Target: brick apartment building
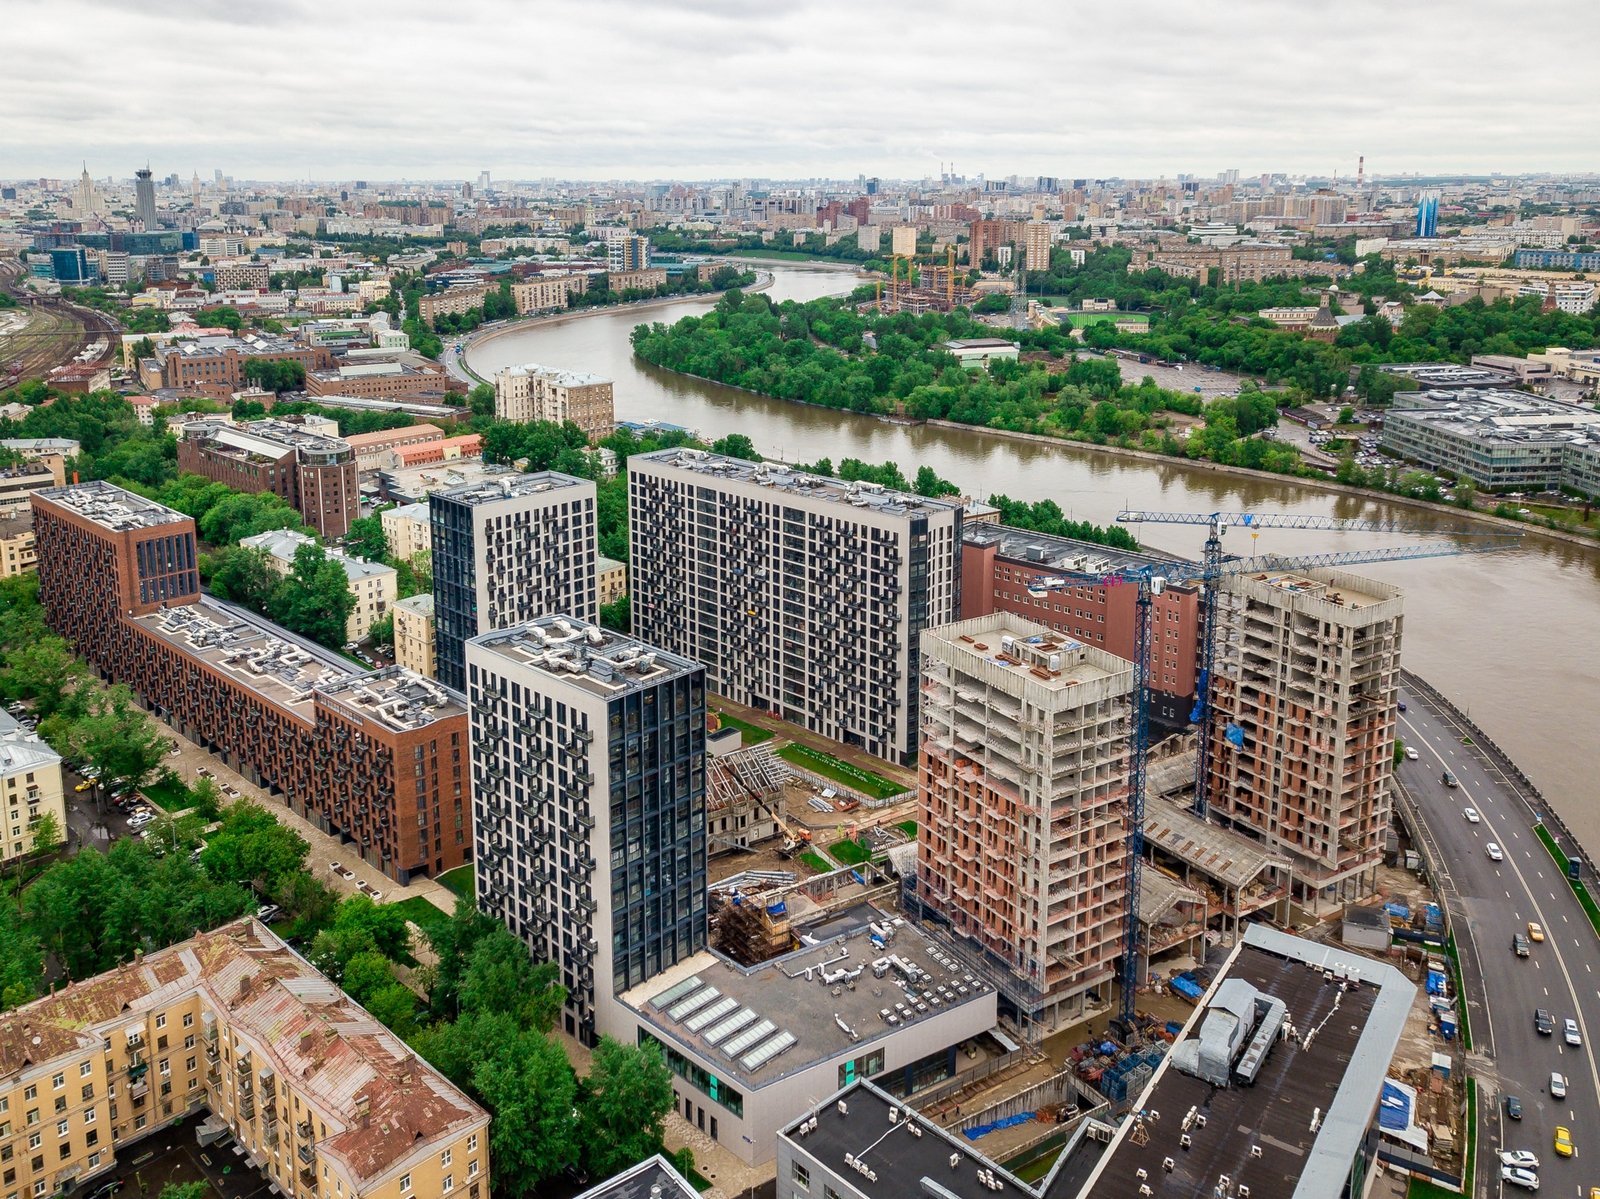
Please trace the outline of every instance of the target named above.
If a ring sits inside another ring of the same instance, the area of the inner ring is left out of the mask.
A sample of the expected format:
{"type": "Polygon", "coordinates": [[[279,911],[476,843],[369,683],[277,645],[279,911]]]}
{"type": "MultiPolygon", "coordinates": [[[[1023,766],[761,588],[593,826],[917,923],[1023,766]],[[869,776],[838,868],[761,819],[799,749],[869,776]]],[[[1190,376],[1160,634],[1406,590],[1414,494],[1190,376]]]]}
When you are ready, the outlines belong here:
{"type": "Polygon", "coordinates": [[[439,292],[423,294],[419,299],[419,313],[422,320],[431,326],[437,317],[448,314],[459,314],[482,307],[484,299],[490,289],[486,287],[463,287],[449,288],[439,292]]]}
{"type": "Polygon", "coordinates": [[[613,381],[591,373],[567,370],[530,363],[506,368],[495,375],[496,415],[500,419],[519,422],[546,421],[561,423],[569,420],[578,425],[593,445],[615,432],[613,381]]]}
{"type": "Polygon", "coordinates": [[[538,278],[512,284],[513,299],[519,314],[567,307],[568,294],[584,294],[588,288],[588,275],[580,273],[538,278]]]}
{"type": "Polygon", "coordinates": [[[355,453],[344,440],[310,432],[280,420],[258,420],[236,429],[219,421],[197,421],[184,426],[184,437],[176,444],[179,470],[197,474],[249,493],[272,491],[287,500],[323,538],[343,537],[349,530],[350,522],[359,516],[358,470],[355,453]]]}
{"type": "Polygon", "coordinates": [[[976,267],[999,246],[1019,242],[1023,239],[1023,222],[995,220],[973,220],[969,226],[968,259],[971,265],[976,267]]]}
{"type": "Polygon", "coordinates": [[[310,397],[343,396],[368,399],[389,399],[427,397],[441,397],[448,391],[448,379],[442,370],[418,369],[399,362],[374,362],[338,366],[307,372],[306,391],[310,397]]]}
{"type": "Polygon", "coordinates": [[[325,347],[308,346],[290,339],[268,335],[250,335],[242,338],[227,336],[206,336],[156,347],[156,358],[161,377],[161,386],[227,398],[245,385],[244,364],[251,359],[270,361],[298,361],[307,373],[332,365],[331,352],[325,347]]]}
{"type": "Polygon", "coordinates": [[[381,430],[348,436],[343,439],[355,454],[359,471],[378,469],[387,451],[402,447],[444,441],[444,432],[438,426],[424,423],[396,429],[381,430]]]}
{"type": "Polygon", "coordinates": [[[348,660],[236,606],[200,595],[194,524],[187,516],[98,480],[41,493],[33,499],[40,565],[40,598],[52,629],[75,643],[77,651],[109,681],[126,683],[151,711],[319,827],[350,842],[352,851],[401,885],[417,874],[435,875],[471,860],[472,839],[462,771],[468,742],[463,697],[398,667],[361,673],[348,660]]]}
{"type": "MultiPolygon", "coordinates": [[[[1113,571],[1160,561],[1152,556],[990,523],[973,523],[963,528],[961,608],[962,620],[1007,611],[1041,623],[1058,635],[1069,636],[1131,662],[1136,647],[1136,589],[1130,585],[1110,587],[1084,582],[1036,598],[1027,589],[1034,579],[1075,571],[1113,571]]],[[[1153,636],[1151,650],[1151,720],[1163,731],[1181,731],[1187,723],[1197,695],[1199,621],[1199,589],[1190,585],[1168,585],[1161,595],[1153,597],[1153,636]]]]}

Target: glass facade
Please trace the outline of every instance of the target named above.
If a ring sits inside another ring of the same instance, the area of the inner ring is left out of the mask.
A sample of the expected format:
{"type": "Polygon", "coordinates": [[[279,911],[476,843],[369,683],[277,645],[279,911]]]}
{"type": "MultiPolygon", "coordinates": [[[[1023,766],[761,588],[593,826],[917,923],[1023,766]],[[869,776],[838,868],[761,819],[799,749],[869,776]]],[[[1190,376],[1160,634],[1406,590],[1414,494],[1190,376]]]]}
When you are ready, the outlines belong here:
{"type": "Polygon", "coordinates": [[[430,497],[435,610],[436,662],[439,682],[460,691],[466,690],[464,642],[478,633],[474,541],[473,507],[453,501],[436,493],[430,497]]]}

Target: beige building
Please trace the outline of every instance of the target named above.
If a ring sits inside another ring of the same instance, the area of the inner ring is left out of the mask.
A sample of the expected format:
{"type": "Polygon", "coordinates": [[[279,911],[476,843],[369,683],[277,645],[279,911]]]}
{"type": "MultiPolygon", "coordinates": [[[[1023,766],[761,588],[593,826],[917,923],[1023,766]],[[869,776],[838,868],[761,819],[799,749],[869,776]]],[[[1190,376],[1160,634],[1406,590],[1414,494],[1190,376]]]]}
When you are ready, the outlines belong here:
{"type": "Polygon", "coordinates": [[[890,231],[891,239],[891,253],[897,255],[914,256],[916,252],[917,230],[914,225],[893,226],[890,231]]]}
{"type": "Polygon", "coordinates": [[[519,314],[555,309],[565,309],[568,303],[567,298],[569,294],[584,294],[588,287],[588,276],[580,273],[537,278],[513,284],[511,289],[516,310],[519,314]]]}
{"type": "Polygon", "coordinates": [[[431,519],[429,506],[426,502],[409,504],[389,509],[379,514],[391,557],[410,562],[418,553],[431,552],[431,519]]]}
{"type": "Polygon", "coordinates": [[[9,1013],[0,1027],[0,1140],[5,1149],[6,1194],[33,1199],[85,1185],[142,1153],[147,1135],[202,1108],[211,1116],[197,1128],[202,1142],[230,1133],[247,1161],[289,1199],[489,1199],[488,1115],[255,919],[243,919],[66,987],[9,1013]]]}
{"type": "Polygon", "coordinates": [[[9,577],[24,573],[34,573],[37,569],[32,508],[22,511],[10,518],[0,519],[0,577],[9,577]]]}
{"type": "Polygon", "coordinates": [[[444,441],[444,431],[437,426],[424,423],[405,427],[352,435],[343,439],[355,453],[359,471],[377,470],[383,466],[386,452],[399,448],[444,441]]]}
{"type": "Polygon", "coordinates": [[[631,289],[644,290],[652,290],[667,282],[667,271],[663,268],[648,268],[628,271],[608,271],[608,288],[615,293],[631,289]]]}
{"type": "Polygon", "coordinates": [[[419,298],[419,313],[422,320],[430,325],[441,315],[462,313],[481,307],[489,289],[485,287],[455,287],[433,294],[425,294],[419,298]]]}
{"type": "Polygon", "coordinates": [[[424,593],[397,601],[393,607],[395,656],[396,664],[431,679],[436,678],[434,599],[431,594],[424,593]]]}
{"type": "Polygon", "coordinates": [[[38,736],[25,731],[10,714],[0,713],[0,787],[5,797],[0,809],[5,819],[5,835],[0,860],[9,861],[33,851],[36,826],[44,815],[53,815],[58,835],[65,836],[64,788],[61,770],[62,757],[38,736]]]}
{"type": "MultiPolygon", "coordinates": [[[[347,620],[347,638],[353,642],[363,639],[374,622],[382,617],[394,604],[397,594],[397,573],[394,568],[346,554],[337,548],[324,547],[327,558],[338,563],[345,569],[356,604],[347,620]]],[[[300,546],[317,544],[312,537],[290,530],[276,530],[241,539],[240,545],[265,550],[280,573],[287,576],[293,572],[296,553],[300,546]]]]}
{"type": "Polygon", "coordinates": [[[1052,233],[1050,225],[1042,221],[1030,221],[1023,226],[1024,239],[1025,269],[1029,271],[1045,271],[1049,270],[1052,241],[1052,233]]]}
{"type": "Polygon", "coordinates": [[[612,382],[590,373],[571,371],[530,363],[504,369],[495,375],[496,417],[517,422],[550,421],[558,423],[571,420],[583,430],[592,445],[615,431],[612,382]]]}
{"type": "Polygon", "coordinates": [[[596,556],[596,567],[598,602],[603,606],[620,598],[627,593],[627,568],[625,563],[605,556],[596,556]]]}

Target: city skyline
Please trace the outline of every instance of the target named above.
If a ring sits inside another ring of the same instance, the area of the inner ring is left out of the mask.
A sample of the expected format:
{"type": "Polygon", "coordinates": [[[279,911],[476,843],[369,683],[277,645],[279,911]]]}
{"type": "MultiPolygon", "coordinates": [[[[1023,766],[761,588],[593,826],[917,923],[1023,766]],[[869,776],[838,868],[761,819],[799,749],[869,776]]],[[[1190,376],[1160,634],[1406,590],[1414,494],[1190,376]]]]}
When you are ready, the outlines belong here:
{"type": "MultiPolygon", "coordinates": [[[[1143,177],[1228,170],[1351,175],[1364,154],[1369,177],[1412,171],[1477,174],[1583,170],[1588,91],[1579,78],[1541,73],[1536,59],[1505,61],[1489,35],[1496,9],[1455,5],[1446,27],[1428,9],[1395,11],[1359,2],[1330,13],[1247,5],[1224,22],[1194,3],[1171,7],[1158,25],[1129,13],[1077,6],[1056,21],[894,4],[863,15],[826,1],[775,14],[712,2],[689,10],[624,3],[527,9],[496,3],[453,14],[449,28],[402,12],[247,5],[198,16],[190,9],[70,0],[53,6],[15,6],[12,25],[20,42],[44,45],[62,27],[99,29],[101,38],[16,64],[0,112],[10,134],[0,176],[76,176],[85,157],[118,176],[149,159],[159,176],[222,167],[257,180],[372,178],[474,179],[485,167],[506,178],[924,177],[953,162],[958,174],[1143,177]],[[100,39],[147,66],[136,89],[96,68],[100,39]],[[235,46],[257,69],[242,80],[232,55],[191,52],[206,47],[235,46]],[[226,97],[224,121],[212,102],[226,97]]],[[[1592,7],[1553,0],[1537,6],[1545,23],[1580,37],[1597,23],[1592,7]]]]}

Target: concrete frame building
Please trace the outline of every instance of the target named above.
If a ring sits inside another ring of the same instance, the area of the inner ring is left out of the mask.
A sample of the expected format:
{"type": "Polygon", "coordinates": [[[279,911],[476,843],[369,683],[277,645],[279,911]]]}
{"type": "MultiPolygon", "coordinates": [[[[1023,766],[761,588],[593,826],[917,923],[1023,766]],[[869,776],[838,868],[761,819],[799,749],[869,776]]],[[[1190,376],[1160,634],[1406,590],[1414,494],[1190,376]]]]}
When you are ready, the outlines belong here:
{"type": "Polygon", "coordinates": [[[1219,593],[1209,803],[1212,817],[1292,857],[1296,899],[1314,907],[1324,898],[1356,898],[1371,891],[1390,821],[1392,761],[1403,627],[1400,589],[1337,570],[1227,577],[1219,593]]]}
{"type": "Polygon", "coordinates": [[[565,370],[530,363],[506,368],[495,375],[496,415],[500,419],[520,422],[547,421],[559,424],[569,420],[578,425],[593,445],[615,432],[613,382],[591,373],[565,370]]]}
{"type": "Polygon", "coordinates": [[[631,612],[633,627],[643,639],[706,664],[709,689],[907,767],[917,760],[919,681],[918,637],[923,629],[956,620],[961,604],[961,503],[886,490],[873,483],[852,483],[690,449],[673,449],[629,457],[631,612]]]}
{"type": "Polygon", "coordinates": [[[307,374],[332,364],[330,349],[267,334],[250,334],[242,337],[214,335],[156,344],[156,359],[161,375],[161,386],[181,389],[226,399],[248,384],[244,376],[244,364],[251,359],[299,362],[307,374]]]}
{"type": "Polygon", "coordinates": [[[916,897],[924,912],[946,925],[967,951],[1001,977],[998,986],[1018,1012],[1018,1023],[1056,1027],[1083,1014],[1086,993],[1114,977],[1127,906],[1127,816],[1133,675],[1131,663],[1010,614],[999,613],[924,631],[921,638],[924,697],[919,782],[919,841],[916,897]]]}
{"type": "Polygon", "coordinates": [[[518,626],[545,614],[564,613],[586,621],[598,621],[596,493],[594,482],[554,472],[505,476],[436,492],[429,497],[433,546],[436,658],[440,681],[460,691],[466,688],[465,642],[481,633],[518,626]]]}
{"type": "Polygon", "coordinates": [[[1028,271],[1048,271],[1050,266],[1050,256],[1053,243],[1051,226],[1045,221],[1029,221],[1023,227],[1024,268],[1028,271]]]}
{"type": "Polygon", "coordinates": [[[200,1127],[202,1145],[230,1133],[245,1157],[286,1199],[319,1199],[324,1191],[351,1196],[460,1194],[461,1199],[487,1199],[490,1189],[488,1115],[257,920],[242,919],[56,990],[9,1013],[0,1033],[0,1110],[14,1113],[2,1126],[42,1134],[41,1108],[49,1114],[51,1144],[5,1157],[10,1193],[38,1196],[88,1188],[122,1161],[139,1156],[151,1134],[204,1108],[212,1114],[200,1127]]]}
{"type": "Polygon", "coordinates": [[[479,906],[527,942],[535,960],[558,962],[569,993],[564,1029],[590,1047],[605,1033],[634,1044],[634,1031],[612,999],[706,947],[705,730],[706,694],[701,666],[580,618],[548,614],[519,626],[486,633],[466,643],[472,743],[474,816],[480,846],[475,870],[479,906]]]}
{"type": "Polygon", "coordinates": [[[178,468],[250,493],[273,491],[290,504],[323,538],[339,538],[348,533],[351,522],[359,517],[359,487],[355,454],[342,439],[307,432],[285,421],[258,419],[240,429],[221,421],[199,421],[186,424],[177,446],[178,468]]]}

